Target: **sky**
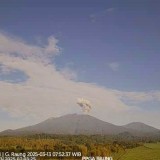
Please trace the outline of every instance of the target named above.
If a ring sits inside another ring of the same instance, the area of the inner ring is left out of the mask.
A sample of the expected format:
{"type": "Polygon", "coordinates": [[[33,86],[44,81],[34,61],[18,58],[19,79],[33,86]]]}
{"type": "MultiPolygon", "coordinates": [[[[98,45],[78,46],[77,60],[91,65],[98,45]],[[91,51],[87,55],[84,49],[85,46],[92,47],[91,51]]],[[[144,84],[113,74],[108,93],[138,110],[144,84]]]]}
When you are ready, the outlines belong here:
{"type": "Polygon", "coordinates": [[[160,71],[160,44],[160,0],[154,0],[88,0],[26,0],[0,0],[0,131],[10,128],[13,129],[29,125],[35,124],[50,117],[57,117],[62,115],[75,113],[82,114],[81,108],[77,104],[77,99],[82,98],[87,99],[92,104],[92,109],[89,114],[105,121],[118,125],[123,125],[132,122],[142,122],[160,129],[160,71]]]}

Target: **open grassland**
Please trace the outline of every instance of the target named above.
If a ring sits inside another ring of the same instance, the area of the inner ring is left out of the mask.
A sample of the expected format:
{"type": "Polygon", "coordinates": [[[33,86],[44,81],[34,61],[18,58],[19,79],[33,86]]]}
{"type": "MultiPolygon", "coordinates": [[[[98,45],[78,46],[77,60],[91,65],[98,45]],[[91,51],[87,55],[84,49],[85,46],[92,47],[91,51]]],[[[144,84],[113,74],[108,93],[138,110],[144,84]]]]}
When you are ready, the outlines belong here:
{"type": "Polygon", "coordinates": [[[117,160],[160,160],[160,143],[147,143],[142,146],[136,147],[137,148],[127,149],[125,152],[122,157],[117,158],[117,160]]]}

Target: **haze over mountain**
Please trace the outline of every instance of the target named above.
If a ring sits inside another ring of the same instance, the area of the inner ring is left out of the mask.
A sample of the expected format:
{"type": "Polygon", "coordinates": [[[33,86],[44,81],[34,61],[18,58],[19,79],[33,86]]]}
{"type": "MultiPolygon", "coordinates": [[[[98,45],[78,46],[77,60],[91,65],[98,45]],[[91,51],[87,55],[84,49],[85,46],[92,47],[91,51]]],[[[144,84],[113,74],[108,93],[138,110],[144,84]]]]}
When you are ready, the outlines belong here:
{"type": "Polygon", "coordinates": [[[0,133],[0,135],[22,135],[39,134],[43,133],[48,134],[56,134],[77,135],[81,134],[88,135],[93,135],[97,134],[104,135],[117,135],[123,133],[128,133],[133,134],[137,136],[147,135],[155,135],[160,133],[160,130],[157,129],[142,123],[138,122],[131,123],[123,126],[119,126],[106,122],[105,122],[94,117],[89,115],[79,114],[70,114],[55,118],[50,118],[38,124],[31,126],[29,126],[22,128],[14,130],[6,130],[0,133]]]}
{"type": "Polygon", "coordinates": [[[140,122],[133,122],[131,123],[130,123],[126,125],[122,126],[128,129],[133,129],[137,131],[142,132],[154,133],[158,131],[159,130],[153,127],[140,122]]]}

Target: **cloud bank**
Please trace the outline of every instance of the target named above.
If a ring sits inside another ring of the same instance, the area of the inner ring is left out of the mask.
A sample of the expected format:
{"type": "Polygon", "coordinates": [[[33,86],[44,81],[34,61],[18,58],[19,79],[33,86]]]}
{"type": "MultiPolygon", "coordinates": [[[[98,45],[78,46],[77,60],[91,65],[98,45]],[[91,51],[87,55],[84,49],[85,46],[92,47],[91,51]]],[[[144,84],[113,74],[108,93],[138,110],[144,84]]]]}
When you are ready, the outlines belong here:
{"type": "MultiPolygon", "coordinates": [[[[117,124],[125,124],[132,121],[141,121],[160,128],[160,117],[159,119],[160,110],[156,111],[157,112],[142,110],[139,106],[129,105],[123,101],[124,98],[130,100],[137,102],[145,102],[153,100],[160,101],[160,91],[144,92],[124,92],[110,89],[94,84],[82,82],[79,82],[77,74],[67,68],[62,70],[58,70],[55,64],[50,62],[50,60],[55,58],[60,53],[60,49],[58,46],[58,40],[52,36],[48,38],[48,44],[40,46],[32,45],[27,43],[22,40],[2,34],[0,34],[0,64],[4,66],[3,70],[3,74],[9,72],[8,70],[14,70],[14,69],[22,71],[27,75],[28,79],[21,83],[10,83],[4,80],[0,82],[0,112],[4,112],[14,119],[17,117],[21,119],[21,125],[26,125],[26,118],[36,123],[50,117],[55,117],[70,113],[80,113],[80,109],[76,103],[78,97],[83,97],[89,100],[93,106],[90,114],[103,120],[117,124]]],[[[0,123],[0,130],[6,129],[2,120],[0,123]]],[[[12,127],[17,126],[16,122],[12,127]]]]}

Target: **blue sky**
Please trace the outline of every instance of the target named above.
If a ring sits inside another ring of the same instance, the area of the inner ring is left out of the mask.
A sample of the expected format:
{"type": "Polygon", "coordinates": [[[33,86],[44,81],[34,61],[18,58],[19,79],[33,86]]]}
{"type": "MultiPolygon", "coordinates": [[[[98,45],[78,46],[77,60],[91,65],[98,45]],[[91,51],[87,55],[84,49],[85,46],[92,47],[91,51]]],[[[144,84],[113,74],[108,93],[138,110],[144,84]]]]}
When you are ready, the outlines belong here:
{"type": "Polygon", "coordinates": [[[56,62],[59,67],[66,65],[69,63],[73,63],[72,67],[82,74],[81,80],[96,83],[112,88],[131,91],[129,90],[155,90],[160,89],[159,81],[160,75],[159,71],[160,65],[159,61],[160,57],[159,52],[160,48],[159,44],[160,38],[159,34],[160,32],[160,10],[159,12],[160,2],[155,0],[151,1],[119,1],[80,1],[76,2],[70,0],[66,2],[61,0],[59,1],[45,1],[15,1],[11,2],[5,1],[1,1],[1,21],[0,26],[1,30],[5,31],[23,38],[30,43],[36,43],[36,37],[44,38],[54,34],[59,40],[59,44],[62,48],[62,55],[57,58],[56,62]],[[114,62],[119,63],[119,72],[113,72],[108,66],[108,64],[114,62]],[[108,9],[113,8],[113,11],[108,9]],[[95,18],[95,21],[91,20],[95,18]]]}
{"type": "MultiPolygon", "coordinates": [[[[51,36],[58,40],[57,44],[60,49],[59,56],[54,57],[50,57],[50,63],[56,68],[57,72],[61,72],[65,76],[72,76],[71,79],[78,84],[78,82],[83,82],[87,84],[93,84],[101,88],[106,88],[109,90],[125,92],[144,93],[151,94],[154,92],[159,93],[160,87],[159,78],[160,80],[160,62],[160,53],[159,55],[160,47],[159,43],[160,41],[160,0],[120,0],[100,0],[51,0],[34,0],[34,2],[30,0],[15,0],[11,1],[3,0],[0,3],[0,33],[11,39],[24,42],[28,45],[41,46],[42,48],[47,45],[47,38],[51,36]]],[[[11,83],[25,83],[29,78],[25,71],[20,67],[12,69],[8,74],[4,73],[1,67],[0,81],[11,83]]],[[[134,103],[140,107],[140,109],[150,111],[160,111],[159,106],[159,100],[151,99],[150,102],[146,101],[142,104],[138,102],[134,103]],[[145,104],[151,104],[152,107],[147,106],[145,109],[145,104]]],[[[156,127],[160,127],[157,121],[156,127]]],[[[147,122],[154,125],[154,122],[147,122]]],[[[5,110],[7,115],[9,110],[5,110]]],[[[1,52],[5,50],[0,49],[1,52]]],[[[131,121],[129,118],[127,122],[131,121]]],[[[4,117],[1,118],[5,121],[4,117]]]]}

